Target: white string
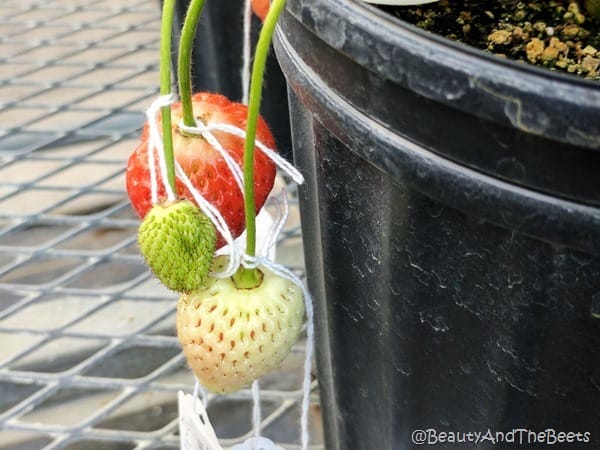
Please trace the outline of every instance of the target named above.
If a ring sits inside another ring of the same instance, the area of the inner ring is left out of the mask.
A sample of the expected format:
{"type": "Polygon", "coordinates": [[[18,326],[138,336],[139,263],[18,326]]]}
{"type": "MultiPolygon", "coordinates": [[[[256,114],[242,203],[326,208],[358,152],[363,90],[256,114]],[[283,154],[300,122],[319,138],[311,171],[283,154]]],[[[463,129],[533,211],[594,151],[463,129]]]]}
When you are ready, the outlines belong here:
{"type": "Polygon", "coordinates": [[[246,0],[244,6],[243,29],[244,36],[243,47],[243,52],[242,59],[243,63],[241,71],[242,95],[241,103],[248,104],[249,99],[250,77],[251,49],[251,33],[252,15],[251,2],[250,0],[246,0]]]}
{"type": "MultiPolygon", "coordinates": [[[[277,238],[281,232],[289,214],[285,187],[282,191],[283,205],[283,212],[272,228],[261,253],[266,256],[262,258],[263,264],[283,271],[280,275],[295,283],[302,289],[305,301],[305,306],[307,317],[307,336],[303,383],[303,395],[301,415],[301,436],[302,450],[307,450],[309,441],[308,424],[308,415],[310,403],[312,358],[314,343],[314,334],[312,298],[302,282],[284,267],[276,264],[266,258],[270,250],[276,243],[277,238]]],[[[249,100],[251,51],[251,0],[246,0],[244,12],[244,38],[242,76],[242,103],[247,104],[249,100]]],[[[255,145],[267,155],[275,164],[292,178],[297,184],[303,184],[304,179],[301,173],[291,164],[275,152],[256,140],[255,145]]],[[[252,386],[254,409],[255,443],[260,436],[260,404],[258,383],[256,380],[252,386]]],[[[227,126],[227,130],[221,127],[221,131],[227,131],[242,138],[246,137],[245,131],[227,126]]],[[[251,259],[244,255],[245,264],[249,264],[251,259]]],[[[259,263],[257,259],[253,264],[259,263]]]]}
{"type": "Polygon", "coordinates": [[[241,255],[235,244],[234,239],[225,220],[219,211],[199,193],[180,165],[176,162],[175,166],[177,175],[181,180],[185,186],[190,192],[201,211],[206,215],[213,224],[218,233],[222,236],[230,250],[230,256],[227,268],[221,272],[211,272],[211,275],[217,278],[226,278],[230,277],[236,272],[241,260],[241,255]]]}
{"type": "Polygon", "coordinates": [[[302,291],[304,298],[307,321],[307,337],[305,351],[304,371],[303,380],[303,393],[301,411],[301,446],[302,450],[307,450],[309,441],[308,420],[310,404],[311,382],[312,360],[314,349],[314,311],[312,303],[312,298],[308,290],[302,281],[292,272],[284,266],[283,266],[263,257],[252,257],[244,255],[242,263],[246,268],[254,268],[259,266],[263,266],[279,277],[286,279],[297,285],[302,291]]]}
{"type": "Polygon", "coordinates": [[[281,199],[276,201],[278,210],[278,214],[274,223],[271,227],[265,239],[260,253],[264,258],[268,258],[272,248],[276,245],[278,236],[280,235],[289,215],[289,210],[287,198],[287,193],[285,188],[282,188],[281,193],[281,199]]]}
{"type": "Polygon", "coordinates": [[[169,106],[175,101],[175,94],[169,94],[157,97],[146,112],[147,120],[149,131],[148,154],[148,164],[150,172],[151,192],[151,198],[152,204],[158,204],[158,183],[155,162],[158,158],[159,167],[164,187],[169,201],[174,201],[176,197],[168,181],[166,163],[163,142],[159,129],[158,118],[159,113],[162,107],[169,106]]]}
{"type": "MultiPolygon", "coordinates": [[[[279,155],[275,150],[269,148],[256,138],[255,142],[255,146],[263,152],[270,159],[296,183],[300,185],[304,183],[304,177],[295,167],[284,158],[279,155]]],[[[246,138],[246,132],[242,129],[229,124],[211,124],[205,127],[208,132],[213,131],[220,131],[228,133],[244,139],[246,138]]]]}
{"type": "Polygon", "coordinates": [[[182,119],[179,124],[179,128],[182,132],[203,137],[207,142],[210,145],[222,156],[231,172],[243,196],[244,194],[244,189],[243,174],[240,167],[231,156],[223,147],[219,141],[210,131],[219,130],[213,126],[207,125],[200,121],[195,120],[195,126],[188,126],[184,124],[182,119]]]}
{"type": "Polygon", "coordinates": [[[195,381],[193,393],[193,397],[196,399],[200,399],[200,395],[201,397],[202,403],[205,409],[207,408],[208,404],[208,395],[206,391],[202,386],[199,380],[195,376],[195,381]]]}
{"type": "Polygon", "coordinates": [[[261,435],[260,424],[261,426],[261,415],[260,392],[260,388],[258,380],[255,380],[252,385],[253,409],[254,440],[252,446],[252,450],[256,449],[256,445],[261,435]]]}
{"type": "Polygon", "coordinates": [[[272,227],[263,247],[261,258],[251,258],[246,255],[244,256],[245,264],[254,266],[263,265],[278,275],[291,281],[302,289],[305,301],[305,307],[307,318],[307,338],[305,352],[304,372],[303,381],[303,396],[301,410],[301,436],[302,450],[307,450],[309,441],[308,424],[308,416],[310,404],[312,359],[314,348],[314,311],[310,294],[300,279],[294,275],[291,271],[283,266],[275,263],[267,257],[272,246],[276,244],[277,237],[280,235],[289,214],[289,207],[285,188],[283,188],[281,194],[281,198],[277,203],[279,214],[277,219],[272,227]]]}
{"type": "Polygon", "coordinates": [[[304,178],[302,174],[290,163],[284,158],[277,154],[274,150],[269,148],[261,143],[260,141],[256,141],[256,146],[261,150],[282,170],[288,175],[289,175],[296,184],[300,185],[304,183],[304,178]]]}
{"type": "Polygon", "coordinates": [[[198,379],[196,377],[195,379],[195,383],[193,392],[193,396],[196,398],[200,397],[199,396],[200,387],[200,383],[198,379]]]}
{"type": "MultiPolygon", "coordinates": [[[[212,275],[218,278],[228,278],[235,273],[242,259],[241,251],[237,248],[226,224],[219,211],[206,201],[189,180],[181,168],[176,164],[177,172],[201,209],[213,223],[226,242],[230,253],[226,270],[219,272],[213,272],[212,275]]],[[[224,159],[235,179],[242,193],[244,193],[243,182],[243,174],[240,167],[213,135],[211,131],[218,131],[225,132],[244,139],[246,138],[246,131],[229,124],[205,124],[201,122],[196,122],[196,126],[186,126],[182,121],[179,125],[181,130],[186,133],[202,136],[209,144],[215,148],[224,159]]],[[[285,173],[298,184],[304,183],[304,177],[295,167],[282,157],[278,155],[276,151],[269,148],[256,139],[254,144],[285,173]]],[[[284,226],[280,224],[279,231],[284,226]]]]}
{"type": "MultiPolygon", "coordinates": [[[[221,123],[215,124],[209,124],[197,123],[197,127],[187,126],[180,122],[180,129],[186,133],[200,135],[206,139],[213,146],[213,139],[219,145],[214,147],[221,153],[229,155],[222,147],[216,138],[212,135],[211,131],[219,131],[231,134],[242,139],[246,139],[246,131],[233,125],[221,123]]],[[[270,159],[296,183],[300,185],[304,183],[304,177],[295,167],[284,158],[279,155],[275,150],[269,148],[256,138],[254,145],[270,159]]],[[[234,172],[238,172],[243,186],[243,176],[240,168],[231,157],[232,165],[228,163],[228,167],[234,172]]]]}

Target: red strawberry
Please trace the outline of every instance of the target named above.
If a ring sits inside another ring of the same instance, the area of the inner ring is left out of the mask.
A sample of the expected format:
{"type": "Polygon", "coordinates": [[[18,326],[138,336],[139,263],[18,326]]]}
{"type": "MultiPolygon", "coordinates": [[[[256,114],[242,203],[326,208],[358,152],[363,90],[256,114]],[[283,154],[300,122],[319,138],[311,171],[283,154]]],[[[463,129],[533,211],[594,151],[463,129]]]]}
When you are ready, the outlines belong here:
{"type": "MultiPolygon", "coordinates": [[[[245,227],[243,195],[224,160],[215,149],[201,137],[184,135],[177,129],[182,115],[181,103],[172,104],[173,142],[175,158],[189,178],[194,186],[223,216],[234,238],[240,235],[245,227]]],[[[151,196],[150,173],[148,165],[148,128],[147,123],[142,133],[142,142],[129,158],[126,176],[126,187],[132,206],[142,219],[152,207],[151,196]]],[[[228,124],[242,129],[246,129],[247,117],[247,106],[232,102],[222,95],[210,93],[199,93],[192,96],[193,108],[196,118],[207,124],[228,124]]],[[[257,212],[261,209],[273,186],[276,170],[275,164],[259,149],[255,153],[255,201],[257,212]]],[[[244,147],[244,140],[226,132],[215,131],[211,132],[236,162],[242,167],[244,147]]],[[[265,121],[259,117],[256,139],[270,148],[274,148],[274,139],[265,121]]],[[[190,191],[177,179],[177,194],[181,197],[194,201],[190,191]]],[[[166,195],[157,165],[159,201],[164,201],[166,195]]],[[[217,242],[217,248],[223,247],[225,242],[220,235],[217,242]]]]}
{"type": "Polygon", "coordinates": [[[264,21],[269,10],[270,4],[270,0],[251,0],[251,6],[254,13],[264,22],[264,21]]]}

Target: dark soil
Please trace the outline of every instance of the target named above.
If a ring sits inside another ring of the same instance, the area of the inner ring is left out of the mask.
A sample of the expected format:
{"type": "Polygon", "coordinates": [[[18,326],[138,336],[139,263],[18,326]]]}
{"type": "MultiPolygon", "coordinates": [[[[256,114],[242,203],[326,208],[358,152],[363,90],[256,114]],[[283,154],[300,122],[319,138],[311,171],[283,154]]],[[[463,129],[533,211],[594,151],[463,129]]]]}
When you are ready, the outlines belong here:
{"type": "Polygon", "coordinates": [[[600,80],[600,20],[591,17],[583,6],[583,1],[549,0],[545,1],[483,0],[442,0],[436,3],[410,7],[381,7],[385,10],[419,27],[459,42],[479,48],[501,57],[505,57],[554,70],[573,74],[593,80],[600,80]]]}

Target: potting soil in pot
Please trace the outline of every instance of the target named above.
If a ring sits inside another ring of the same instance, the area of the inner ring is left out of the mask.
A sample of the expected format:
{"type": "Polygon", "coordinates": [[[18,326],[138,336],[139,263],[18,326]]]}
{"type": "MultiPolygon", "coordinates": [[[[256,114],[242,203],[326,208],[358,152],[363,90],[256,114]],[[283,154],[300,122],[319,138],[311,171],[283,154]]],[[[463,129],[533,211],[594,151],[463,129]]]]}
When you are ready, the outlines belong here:
{"type": "Polygon", "coordinates": [[[583,1],[551,0],[516,1],[512,0],[442,0],[436,3],[419,6],[404,7],[380,6],[384,10],[410,23],[453,40],[479,48],[496,55],[558,71],[569,73],[594,80],[600,80],[600,20],[595,18],[585,9],[583,1]]]}

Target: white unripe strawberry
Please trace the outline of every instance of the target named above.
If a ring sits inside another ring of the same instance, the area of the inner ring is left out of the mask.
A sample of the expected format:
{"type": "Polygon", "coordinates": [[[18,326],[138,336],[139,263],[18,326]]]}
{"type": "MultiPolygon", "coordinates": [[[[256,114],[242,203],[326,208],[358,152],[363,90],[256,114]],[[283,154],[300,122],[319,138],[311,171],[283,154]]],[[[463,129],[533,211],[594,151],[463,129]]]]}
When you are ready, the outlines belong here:
{"type": "MultiPolygon", "coordinates": [[[[265,267],[259,267],[263,277],[259,285],[250,289],[238,288],[232,278],[218,279],[210,276],[202,290],[180,296],[177,309],[177,328],[178,336],[188,363],[202,384],[211,391],[218,393],[228,393],[241,389],[280,365],[297,339],[302,327],[304,310],[302,290],[292,282],[273,273],[265,267]]],[[[225,267],[227,260],[222,256],[215,260],[216,269],[225,267]]]]}

